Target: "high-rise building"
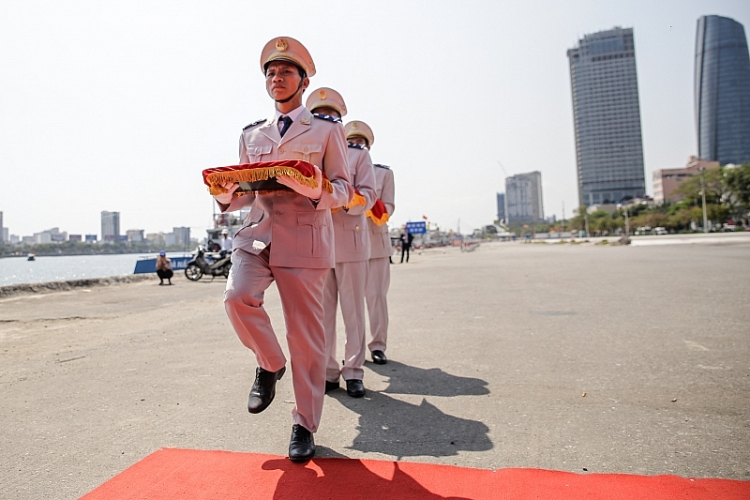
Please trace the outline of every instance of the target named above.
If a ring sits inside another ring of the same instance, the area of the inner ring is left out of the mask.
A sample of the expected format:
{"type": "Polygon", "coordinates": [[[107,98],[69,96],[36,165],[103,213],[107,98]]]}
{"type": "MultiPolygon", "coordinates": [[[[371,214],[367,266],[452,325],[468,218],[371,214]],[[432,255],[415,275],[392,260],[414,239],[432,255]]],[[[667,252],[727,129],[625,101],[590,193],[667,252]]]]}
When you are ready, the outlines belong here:
{"type": "Polygon", "coordinates": [[[497,216],[497,220],[501,223],[505,222],[506,218],[505,205],[505,193],[497,193],[496,196],[497,216]]]}
{"type": "Polygon", "coordinates": [[[529,222],[536,222],[544,220],[541,177],[541,173],[537,171],[529,173],[519,174],[506,178],[505,185],[505,215],[508,223],[529,222]]]}
{"type": "Polygon", "coordinates": [[[0,243],[4,243],[6,240],[4,228],[3,223],[3,213],[4,212],[0,211],[0,243]]]}
{"type": "Polygon", "coordinates": [[[699,157],[706,160],[717,161],[722,165],[750,163],[750,59],[743,25],[732,19],[714,15],[698,18],[696,36],[694,86],[695,114],[699,157]]]}
{"type": "Polygon", "coordinates": [[[617,28],[588,35],[580,39],[577,46],[567,51],[570,70],[576,146],[579,205],[588,205],[619,202],[623,200],[645,196],[645,179],[639,101],[633,33],[632,28],[617,28]]]}
{"type": "Polygon", "coordinates": [[[120,240],[120,212],[115,212],[101,211],[101,227],[102,241],[112,242],[116,242],[120,240]]]}
{"type": "Polygon", "coordinates": [[[190,245],[190,227],[173,227],[173,232],[175,244],[180,245],[190,245]]]}

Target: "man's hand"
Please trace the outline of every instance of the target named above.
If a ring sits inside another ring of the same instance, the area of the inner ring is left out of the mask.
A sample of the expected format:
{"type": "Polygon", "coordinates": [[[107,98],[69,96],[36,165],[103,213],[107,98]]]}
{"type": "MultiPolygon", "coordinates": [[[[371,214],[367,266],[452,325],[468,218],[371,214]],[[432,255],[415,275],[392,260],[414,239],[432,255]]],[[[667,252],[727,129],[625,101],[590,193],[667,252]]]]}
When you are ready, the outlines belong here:
{"type": "Polygon", "coordinates": [[[229,205],[233,199],[235,191],[239,188],[239,183],[222,183],[222,187],[228,191],[222,194],[216,195],[214,197],[217,202],[223,205],[229,205]]]}
{"type": "Polygon", "coordinates": [[[290,188],[296,192],[313,200],[319,200],[322,193],[322,173],[318,166],[313,165],[314,169],[314,178],[317,184],[317,187],[313,188],[303,184],[294,178],[286,175],[280,175],[276,177],[278,183],[290,188]]]}

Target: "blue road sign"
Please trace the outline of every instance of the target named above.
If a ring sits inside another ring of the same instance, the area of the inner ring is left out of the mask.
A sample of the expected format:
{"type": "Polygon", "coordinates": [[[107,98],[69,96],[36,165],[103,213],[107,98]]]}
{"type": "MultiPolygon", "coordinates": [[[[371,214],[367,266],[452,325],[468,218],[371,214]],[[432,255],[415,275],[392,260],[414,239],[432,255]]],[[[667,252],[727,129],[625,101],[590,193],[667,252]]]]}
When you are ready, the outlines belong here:
{"type": "Polygon", "coordinates": [[[426,221],[418,221],[416,222],[407,222],[406,227],[407,231],[411,234],[426,234],[426,221]]]}

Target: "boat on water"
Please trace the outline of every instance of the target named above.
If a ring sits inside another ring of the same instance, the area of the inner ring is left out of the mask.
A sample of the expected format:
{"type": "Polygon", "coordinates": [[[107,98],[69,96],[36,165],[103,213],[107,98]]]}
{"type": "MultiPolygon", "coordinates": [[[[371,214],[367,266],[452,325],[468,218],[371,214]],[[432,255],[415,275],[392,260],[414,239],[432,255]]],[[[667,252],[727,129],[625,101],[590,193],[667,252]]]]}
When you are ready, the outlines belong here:
{"type": "Polygon", "coordinates": [[[27,261],[35,261],[35,254],[31,253],[29,253],[27,257],[27,261]]]}

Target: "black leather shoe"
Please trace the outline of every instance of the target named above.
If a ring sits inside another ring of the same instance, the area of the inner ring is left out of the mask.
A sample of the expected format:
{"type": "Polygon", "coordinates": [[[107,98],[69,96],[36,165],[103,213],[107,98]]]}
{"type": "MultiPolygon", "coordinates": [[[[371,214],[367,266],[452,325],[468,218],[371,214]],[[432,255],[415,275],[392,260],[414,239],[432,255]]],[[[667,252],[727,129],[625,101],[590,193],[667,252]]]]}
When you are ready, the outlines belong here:
{"type": "Polygon", "coordinates": [[[316,449],[312,433],[300,424],[294,424],[292,430],[289,448],[289,459],[295,462],[300,462],[310,460],[315,454],[316,449]]]}
{"type": "Polygon", "coordinates": [[[387,363],[387,358],[384,352],[380,350],[374,350],[371,352],[372,360],[375,364],[378,364],[383,365],[387,363]]]}
{"type": "Polygon", "coordinates": [[[271,372],[258,367],[256,370],[256,378],[249,395],[248,404],[248,412],[255,414],[264,411],[272,402],[275,396],[275,390],[276,382],[281,379],[286,369],[285,367],[276,372],[271,372]]]}
{"type": "Polygon", "coordinates": [[[350,380],[346,380],[347,393],[350,397],[357,398],[362,398],[365,394],[365,388],[363,384],[362,380],[356,379],[352,379],[350,380]]]}
{"type": "Polygon", "coordinates": [[[325,394],[327,394],[332,391],[338,389],[340,386],[340,382],[337,381],[335,382],[326,381],[325,386],[325,394]]]}

